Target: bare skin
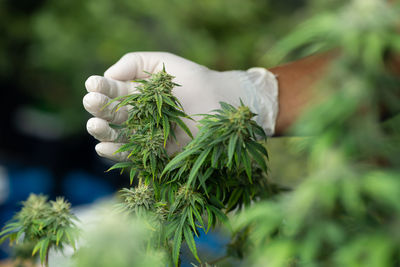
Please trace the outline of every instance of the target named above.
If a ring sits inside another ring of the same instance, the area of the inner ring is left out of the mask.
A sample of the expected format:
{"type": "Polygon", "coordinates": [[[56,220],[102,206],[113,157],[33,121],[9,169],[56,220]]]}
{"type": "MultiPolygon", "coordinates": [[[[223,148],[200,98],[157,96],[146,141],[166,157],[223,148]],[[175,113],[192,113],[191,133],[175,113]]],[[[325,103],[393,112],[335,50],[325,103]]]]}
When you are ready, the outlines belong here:
{"type": "MultiPolygon", "coordinates": [[[[337,50],[325,53],[311,56],[289,63],[268,69],[277,76],[279,85],[279,113],[276,122],[275,135],[278,136],[283,135],[287,132],[291,125],[295,122],[305,109],[315,102],[317,97],[313,87],[325,74],[331,62],[337,57],[338,53],[337,50]]],[[[400,76],[400,55],[391,55],[387,62],[387,67],[390,72],[397,76],[400,76]]],[[[386,117],[385,108],[382,106],[382,118],[386,117]]]]}
{"type": "Polygon", "coordinates": [[[276,121],[275,136],[284,135],[289,128],[297,119],[305,109],[309,106],[313,99],[313,86],[324,73],[332,60],[335,57],[336,53],[332,52],[310,56],[294,62],[268,69],[277,76],[279,87],[279,113],[276,121]]]}

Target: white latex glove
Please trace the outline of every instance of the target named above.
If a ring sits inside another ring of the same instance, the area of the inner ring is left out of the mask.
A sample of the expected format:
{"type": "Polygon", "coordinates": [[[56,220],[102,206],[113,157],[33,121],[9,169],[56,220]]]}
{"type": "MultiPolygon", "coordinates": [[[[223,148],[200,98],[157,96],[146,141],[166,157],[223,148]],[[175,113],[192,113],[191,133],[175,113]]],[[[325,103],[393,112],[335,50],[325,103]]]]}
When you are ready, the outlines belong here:
{"type": "MultiPolygon", "coordinates": [[[[118,161],[126,160],[127,153],[113,154],[122,145],[121,140],[116,141],[117,131],[109,127],[108,123],[120,124],[128,118],[126,106],[115,113],[113,109],[117,103],[116,101],[103,110],[104,105],[112,98],[134,92],[136,84],[131,80],[147,78],[148,76],[144,71],[152,73],[161,71],[164,63],[167,72],[176,77],[174,81],[182,86],[173,89],[173,93],[180,101],[186,114],[190,115],[207,113],[220,107],[219,102],[223,101],[238,107],[241,99],[256,115],[256,122],[263,127],[267,135],[273,135],[278,111],[278,87],[276,77],[264,68],[253,68],[246,71],[229,71],[221,72],[212,70],[173,54],[162,52],[136,52],[126,54],[115,64],[104,73],[104,77],[100,76],[90,76],[85,83],[86,88],[89,93],[83,98],[83,103],[86,110],[95,116],[87,121],[87,129],[90,134],[100,141],[96,148],[97,153],[101,156],[118,161]]],[[[179,142],[179,147],[173,140],[167,144],[167,153],[175,153],[191,140],[183,131],[178,128],[176,135],[179,142]]],[[[186,123],[194,135],[198,132],[195,121],[185,120],[186,123]]],[[[196,121],[199,117],[194,117],[196,121]]]]}

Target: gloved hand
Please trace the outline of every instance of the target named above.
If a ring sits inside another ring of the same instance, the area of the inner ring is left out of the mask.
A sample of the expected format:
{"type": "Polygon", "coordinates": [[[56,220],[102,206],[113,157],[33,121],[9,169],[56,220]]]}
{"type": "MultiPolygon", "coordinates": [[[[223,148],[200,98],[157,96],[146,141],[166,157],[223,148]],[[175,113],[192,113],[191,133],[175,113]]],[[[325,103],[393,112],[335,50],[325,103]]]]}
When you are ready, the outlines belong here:
{"type": "MultiPolygon", "coordinates": [[[[137,52],[126,54],[115,64],[104,73],[104,77],[100,76],[90,76],[85,83],[86,88],[89,93],[82,99],[85,109],[96,117],[87,120],[87,129],[90,134],[100,141],[96,148],[97,153],[101,156],[117,161],[126,161],[127,153],[114,154],[124,141],[116,140],[118,134],[116,130],[111,128],[108,123],[119,124],[126,120],[128,111],[126,106],[115,113],[112,109],[118,104],[115,102],[103,109],[104,105],[111,99],[123,95],[134,93],[136,84],[132,80],[149,77],[144,71],[152,73],[161,71],[164,63],[167,72],[176,77],[174,81],[182,86],[173,89],[173,93],[180,101],[186,114],[190,115],[207,113],[220,107],[219,102],[223,101],[238,107],[240,99],[257,115],[256,120],[264,129],[268,135],[274,134],[275,122],[278,111],[278,90],[277,81],[274,75],[265,69],[261,68],[253,68],[246,71],[227,71],[223,72],[215,71],[170,53],[158,52],[137,52]]],[[[179,127],[176,134],[179,145],[172,141],[167,144],[167,151],[172,154],[188,143],[190,139],[179,127]]],[[[185,120],[185,122],[194,135],[198,132],[195,121],[185,120]]],[[[194,117],[196,121],[200,118],[194,117]]]]}

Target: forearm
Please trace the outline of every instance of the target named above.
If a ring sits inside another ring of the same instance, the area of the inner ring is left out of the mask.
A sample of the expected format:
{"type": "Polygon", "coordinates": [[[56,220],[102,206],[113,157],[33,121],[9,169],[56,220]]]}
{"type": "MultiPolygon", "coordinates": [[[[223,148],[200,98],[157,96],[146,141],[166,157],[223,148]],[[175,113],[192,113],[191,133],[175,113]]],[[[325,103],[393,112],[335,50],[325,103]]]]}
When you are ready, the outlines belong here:
{"type": "Polygon", "coordinates": [[[317,96],[313,90],[313,86],[324,74],[330,62],[334,59],[337,54],[336,52],[329,52],[312,56],[290,63],[269,69],[273,73],[277,76],[279,87],[279,94],[278,98],[279,106],[279,113],[276,121],[275,134],[276,136],[283,135],[298,118],[307,106],[314,102],[317,96]]]}
{"type": "MultiPolygon", "coordinates": [[[[316,102],[318,98],[318,94],[315,90],[314,86],[325,74],[329,65],[338,55],[338,51],[332,51],[326,53],[315,55],[296,61],[269,69],[273,73],[277,76],[279,87],[279,94],[278,98],[279,106],[279,111],[276,122],[275,133],[276,136],[283,135],[298,118],[307,107],[316,102]]],[[[400,78],[400,55],[390,55],[386,62],[387,71],[400,78]]],[[[381,108],[381,119],[388,117],[394,114],[388,114],[386,109],[383,105],[381,108]]]]}

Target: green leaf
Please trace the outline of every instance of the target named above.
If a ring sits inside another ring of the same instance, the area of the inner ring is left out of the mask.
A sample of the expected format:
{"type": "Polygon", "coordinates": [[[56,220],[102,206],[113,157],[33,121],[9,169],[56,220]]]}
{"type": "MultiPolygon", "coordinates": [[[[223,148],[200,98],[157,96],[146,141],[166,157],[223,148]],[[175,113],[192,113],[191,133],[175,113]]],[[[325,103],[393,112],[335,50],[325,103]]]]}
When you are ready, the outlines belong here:
{"type": "Polygon", "coordinates": [[[172,169],[177,163],[179,163],[185,159],[189,156],[196,152],[196,151],[192,149],[188,149],[180,153],[171,160],[165,167],[161,175],[162,176],[168,171],[172,169]]]}
{"type": "Polygon", "coordinates": [[[246,150],[242,150],[242,154],[243,164],[245,168],[246,173],[249,179],[249,182],[252,183],[252,174],[251,163],[250,158],[246,150]]]}
{"type": "Polygon", "coordinates": [[[208,206],[213,213],[216,217],[217,218],[219,219],[221,223],[226,224],[228,222],[228,218],[222,211],[217,208],[210,205],[208,206]]]}
{"type": "Polygon", "coordinates": [[[214,171],[214,169],[212,168],[208,168],[206,172],[202,175],[199,177],[199,181],[207,197],[209,197],[208,195],[208,191],[205,183],[214,171]]]}
{"type": "Polygon", "coordinates": [[[251,145],[247,145],[246,147],[248,151],[249,151],[253,158],[264,171],[267,172],[267,165],[266,165],[264,157],[253,147],[251,145]]]}
{"type": "Polygon", "coordinates": [[[33,256],[38,252],[42,245],[42,242],[45,240],[41,240],[37,243],[36,244],[34,248],[33,247],[32,256],[33,256]]]}
{"type": "Polygon", "coordinates": [[[197,220],[201,225],[203,229],[205,228],[203,220],[199,212],[196,208],[197,207],[193,207],[193,213],[195,216],[197,220]]]}
{"type": "Polygon", "coordinates": [[[261,140],[265,140],[267,137],[263,129],[263,128],[258,125],[253,125],[253,131],[263,139],[261,140]]]}
{"type": "Polygon", "coordinates": [[[161,95],[159,94],[155,94],[155,98],[158,112],[160,117],[162,117],[162,112],[161,112],[163,101],[163,99],[161,95]]]}
{"type": "Polygon", "coordinates": [[[231,164],[233,156],[236,146],[237,141],[238,139],[238,135],[236,134],[232,134],[229,140],[228,151],[228,161],[227,165],[229,166],[231,164]]]}
{"type": "Polygon", "coordinates": [[[46,238],[42,244],[40,248],[40,255],[41,263],[43,264],[45,262],[47,253],[49,246],[50,239],[48,238],[46,238]]]}
{"type": "Polygon", "coordinates": [[[120,148],[116,150],[113,154],[116,154],[121,152],[125,152],[130,150],[137,146],[135,143],[128,143],[126,144],[125,144],[120,147],[118,147],[120,148]]]}
{"type": "Polygon", "coordinates": [[[187,126],[180,118],[176,117],[171,117],[170,120],[176,122],[179,126],[179,127],[183,129],[187,135],[193,139],[193,136],[190,130],[187,126]]]}
{"type": "Polygon", "coordinates": [[[74,249],[74,250],[76,249],[75,244],[75,240],[71,235],[71,233],[67,230],[66,229],[65,234],[68,240],[70,246],[71,245],[74,249]]]}
{"type": "Polygon", "coordinates": [[[163,116],[162,119],[163,126],[164,142],[164,148],[166,145],[166,143],[169,136],[170,130],[170,124],[167,116],[163,116]]]}
{"type": "Polygon", "coordinates": [[[57,231],[56,238],[56,246],[60,245],[59,244],[59,242],[62,238],[64,234],[64,230],[63,229],[59,229],[61,230],[57,231]]]}
{"type": "Polygon", "coordinates": [[[235,188],[231,194],[227,204],[227,210],[229,211],[237,204],[240,197],[241,197],[243,190],[242,188],[235,188]]]}
{"type": "Polygon", "coordinates": [[[187,183],[190,185],[193,181],[197,174],[200,168],[204,162],[210,152],[212,148],[210,147],[202,152],[198,157],[193,165],[193,166],[189,175],[187,183]]]}
{"type": "Polygon", "coordinates": [[[211,166],[214,168],[218,168],[218,160],[223,151],[223,147],[218,145],[219,146],[214,146],[213,152],[211,158],[211,166]]]}
{"type": "Polygon", "coordinates": [[[196,245],[192,234],[190,229],[188,225],[185,225],[183,229],[185,231],[183,231],[186,242],[189,248],[193,255],[200,264],[201,262],[198,256],[197,251],[196,245]]]}
{"type": "Polygon", "coordinates": [[[173,100],[172,100],[167,96],[161,96],[163,97],[163,101],[167,103],[169,105],[175,108],[176,109],[180,110],[181,108],[176,105],[173,100]]]}
{"type": "Polygon", "coordinates": [[[130,185],[132,185],[134,177],[135,177],[137,170],[135,168],[131,167],[130,172],[130,185]]]}
{"type": "Polygon", "coordinates": [[[156,170],[156,166],[157,164],[156,159],[154,155],[150,155],[150,162],[151,170],[153,177],[154,178],[156,170]]]}
{"type": "Polygon", "coordinates": [[[117,163],[115,164],[106,171],[107,172],[108,172],[115,169],[122,169],[132,166],[132,162],[119,162],[121,163],[117,163]]]}
{"type": "Polygon", "coordinates": [[[223,110],[226,110],[231,111],[236,109],[231,105],[221,101],[221,102],[218,103],[221,105],[221,106],[223,110]]]}
{"type": "Polygon", "coordinates": [[[252,146],[253,148],[257,150],[262,154],[268,158],[268,153],[264,146],[262,144],[252,141],[250,141],[246,144],[252,146]]]}
{"type": "Polygon", "coordinates": [[[208,219],[207,225],[207,229],[205,231],[206,235],[207,234],[211,226],[212,224],[213,226],[213,215],[209,207],[208,206],[207,204],[206,208],[208,219]]]}
{"type": "Polygon", "coordinates": [[[188,217],[187,215],[191,228],[192,226],[193,231],[196,235],[197,236],[196,230],[196,226],[193,219],[193,211],[191,207],[190,206],[188,213],[188,217]]]}
{"type": "Polygon", "coordinates": [[[182,225],[179,225],[177,229],[176,230],[173,241],[173,247],[172,251],[173,261],[176,267],[177,266],[178,266],[179,261],[179,257],[182,240],[182,225]]]}

